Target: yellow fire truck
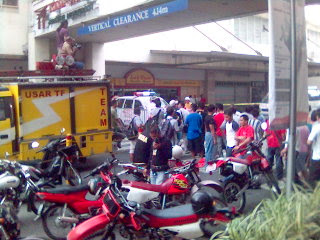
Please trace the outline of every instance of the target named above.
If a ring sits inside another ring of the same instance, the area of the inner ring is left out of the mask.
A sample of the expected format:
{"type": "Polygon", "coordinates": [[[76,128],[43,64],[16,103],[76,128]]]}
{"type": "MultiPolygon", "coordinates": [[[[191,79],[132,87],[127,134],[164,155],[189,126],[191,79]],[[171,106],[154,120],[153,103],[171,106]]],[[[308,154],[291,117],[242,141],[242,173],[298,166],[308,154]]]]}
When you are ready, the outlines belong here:
{"type": "MultiPolygon", "coordinates": [[[[86,76],[87,72],[77,73],[72,73],[71,76],[63,76],[57,71],[28,71],[23,73],[7,72],[0,72],[0,159],[5,157],[16,160],[23,161],[37,160],[42,158],[42,153],[37,153],[38,149],[33,149],[31,146],[32,142],[37,141],[43,146],[53,139],[61,136],[60,130],[64,128],[66,133],[71,134],[81,153],[85,157],[96,154],[112,151],[112,132],[110,129],[110,117],[109,82],[106,80],[99,80],[86,76]]],[[[67,74],[64,70],[63,74],[67,74]]]]}

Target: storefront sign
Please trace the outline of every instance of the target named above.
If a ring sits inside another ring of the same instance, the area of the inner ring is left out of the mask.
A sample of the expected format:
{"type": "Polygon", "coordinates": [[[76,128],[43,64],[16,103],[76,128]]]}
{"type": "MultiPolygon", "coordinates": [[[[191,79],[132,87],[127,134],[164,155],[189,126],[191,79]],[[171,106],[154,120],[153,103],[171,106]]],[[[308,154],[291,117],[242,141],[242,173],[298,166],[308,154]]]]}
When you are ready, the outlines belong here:
{"type": "Polygon", "coordinates": [[[59,0],[57,1],[52,3],[48,5],[49,9],[49,12],[53,12],[63,8],[67,6],[71,6],[75,4],[80,2],[82,0],[59,0]]]}
{"type": "Polygon", "coordinates": [[[47,20],[49,25],[61,22],[67,19],[74,19],[82,16],[88,12],[92,11],[94,7],[96,0],[60,0],[52,3],[43,7],[35,12],[37,16],[38,24],[38,29],[42,29],[46,28],[46,22],[47,20]],[[62,9],[70,6],[75,7],[70,9],[72,10],[68,12],[67,13],[61,14],[60,13],[62,9]],[[80,8],[76,4],[80,3],[81,2],[87,3],[86,5],[80,8]],[[53,14],[56,13],[55,17],[51,19],[49,18],[51,14],[53,14]]]}
{"type": "Polygon", "coordinates": [[[72,11],[66,14],[59,15],[53,19],[50,19],[48,22],[49,25],[61,22],[64,20],[69,19],[74,19],[78,17],[82,16],[87,12],[89,12],[93,10],[93,7],[95,2],[90,2],[89,4],[85,6],[74,11],[72,11]]]}
{"type": "Polygon", "coordinates": [[[156,80],[155,85],[155,86],[170,87],[198,87],[200,86],[200,82],[199,81],[191,80],[156,80]]]}
{"type": "Polygon", "coordinates": [[[146,70],[140,69],[136,69],[129,72],[125,75],[126,83],[128,84],[132,84],[149,85],[154,85],[155,80],[153,75],[149,72],[146,70]]]}
{"type": "Polygon", "coordinates": [[[188,7],[188,0],[177,0],[155,6],[144,10],[138,11],[115,17],[93,24],[82,27],[77,30],[78,35],[83,35],[90,34],[96,32],[102,31],[120,26],[138,22],[150,19],[180,11],[186,10],[188,7]]]}
{"type": "Polygon", "coordinates": [[[124,78],[115,78],[111,79],[111,84],[115,85],[116,86],[125,86],[126,84],[125,85],[126,82],[124,78]]]}

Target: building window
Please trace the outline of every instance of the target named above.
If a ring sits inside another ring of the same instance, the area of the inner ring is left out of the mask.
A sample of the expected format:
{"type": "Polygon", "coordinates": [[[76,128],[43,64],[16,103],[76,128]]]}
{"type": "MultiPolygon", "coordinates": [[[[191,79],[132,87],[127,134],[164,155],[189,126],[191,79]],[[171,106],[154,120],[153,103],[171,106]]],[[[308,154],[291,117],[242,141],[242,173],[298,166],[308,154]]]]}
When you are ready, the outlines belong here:
{"type": "Polygon", "coordinates": [[[250,17],[236,18],[234,21],[234,31],[235,35],[241,39],[243,41],[248,42],[246,43],[261,44],[268,44],[268,32],[266,31],[265,30],[268,25],[268,19],[258,16],[248,16],[250,17]]]}
{"type": "Polygon", "coordinates": [[[18,6],[18,0],[2,0],[2,5],[9,6],[18,6]]]}

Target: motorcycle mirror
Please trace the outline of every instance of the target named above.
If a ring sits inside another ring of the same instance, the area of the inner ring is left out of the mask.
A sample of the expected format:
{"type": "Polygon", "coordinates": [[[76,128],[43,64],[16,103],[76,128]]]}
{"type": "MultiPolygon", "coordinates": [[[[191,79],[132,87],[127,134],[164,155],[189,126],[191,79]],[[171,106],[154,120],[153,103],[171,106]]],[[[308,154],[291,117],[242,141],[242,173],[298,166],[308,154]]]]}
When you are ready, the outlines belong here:
{"type": "Polygon", "coordinates": [[[60,131],[61,135],[62,134],[65,132],[65,128],[62,128],[60,131]]]}
{"type": "Polygon", "coordinates": [[[267,123],[265,122],[264,121],[261,125],[261,127],[265,132],[267,128],[267,123]]]}
{"type": "Polygon", "coordinates": [[[34,149],[39,147],[41,145],[39,143],[35,141],[36,142],[32,142],[31,147],[34,149]]]}

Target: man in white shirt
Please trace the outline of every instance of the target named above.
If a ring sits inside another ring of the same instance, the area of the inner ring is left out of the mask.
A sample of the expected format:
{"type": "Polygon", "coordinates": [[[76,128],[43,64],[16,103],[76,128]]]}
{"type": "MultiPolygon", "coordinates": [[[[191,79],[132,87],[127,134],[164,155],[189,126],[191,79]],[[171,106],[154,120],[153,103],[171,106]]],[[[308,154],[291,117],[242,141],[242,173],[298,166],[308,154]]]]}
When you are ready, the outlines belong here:
{"type": "Polygon", "coordinates": [[[237,142],[235,138],[236,137],[236,133],[239,128],[239,124],[235,121],[233,119],[233,109],[229,109],[225,111],[224,116],[225,120],[226,140],[227,144],[226,151],[226,157],[228,157],[232,156],[232,152],[233,148],[237,145],[237,142]]]}
{"type": "Polygon", "coordinates": [[[317,121],[312,127],[312,129],[307,142],[308,145],[312,145],[312,157],[310,162],[309,175],[309,179],[311,183],[315,185],[316,181],[320,180],[320,110],[316,110],[316,117],[317,121]]]}

